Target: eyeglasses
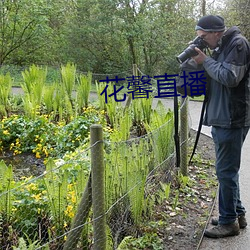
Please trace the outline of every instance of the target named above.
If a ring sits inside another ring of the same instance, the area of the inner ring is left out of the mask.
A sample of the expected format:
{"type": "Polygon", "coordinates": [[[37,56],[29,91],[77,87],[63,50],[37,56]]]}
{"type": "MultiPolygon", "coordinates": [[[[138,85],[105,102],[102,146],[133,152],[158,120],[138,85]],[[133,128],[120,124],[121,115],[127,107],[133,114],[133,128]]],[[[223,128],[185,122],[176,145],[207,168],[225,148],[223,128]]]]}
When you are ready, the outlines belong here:
{"type": "Polygon", "coordinates": [[[200,38],[205,39],[206,38],[208,34],[215,33],[213,32],[207,32],[199,36],[200,38]]]}

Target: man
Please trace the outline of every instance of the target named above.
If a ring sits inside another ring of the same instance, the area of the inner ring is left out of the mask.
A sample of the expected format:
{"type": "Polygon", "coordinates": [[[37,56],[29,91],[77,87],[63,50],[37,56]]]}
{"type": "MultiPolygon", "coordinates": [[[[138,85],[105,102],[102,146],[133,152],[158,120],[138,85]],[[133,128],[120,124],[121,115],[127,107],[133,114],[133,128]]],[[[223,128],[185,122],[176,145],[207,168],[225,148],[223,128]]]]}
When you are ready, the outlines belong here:
{"type": "Polygon", "coordinates": [[[219,218],[212,220],[213,227],[205,231],[206,237],[218,238],[235,235],[239,235],[239,228],[245,228],[247,224],[245,216],[246,211],[242,204],[240,199],[239,182],[239,174],[242,146],[249,129],[250,123],[250,79],[249,75],[250,67],[250,47],[246,38],[241,35],[240,31],[237,27],[233,27],[225,31],[224,19],[219,16],[209,15],[201,18],[198,22],[195,28],[197,35],[204,39],[208,46],[213,52],[211,57],[206,56],[199,48],[195,48],[199,55],[193,57],[197,64],[202,64],[211,79],[208,90],[208,96],[204,125],[212,126],[212,136],[215,144],[216,160],[216,172],[219,183],[219,218]]]}

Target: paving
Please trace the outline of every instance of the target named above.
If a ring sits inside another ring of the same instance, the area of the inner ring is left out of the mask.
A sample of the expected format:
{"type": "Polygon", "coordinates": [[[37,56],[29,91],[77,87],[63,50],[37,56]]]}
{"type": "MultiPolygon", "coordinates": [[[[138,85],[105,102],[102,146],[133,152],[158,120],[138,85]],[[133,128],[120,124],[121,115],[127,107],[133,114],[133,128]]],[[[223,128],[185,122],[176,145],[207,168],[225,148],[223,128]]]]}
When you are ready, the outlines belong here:
{"type": "MultiPolygon", "coordinates": [[[[248,223],[249,223],[249,227],[241,230],[239,236],[230,237],[219,239],[212,239],[204,237],[200,246],[199,250],[246,250],[250,249],[250,191],[250,133],[249,133],[244,143],[242,151],[241,165],[240,174],[240,181],[241,199],[247,211],[246,216],[248,223]]],[[[189,111],[192,118],[192,121],[194,128],[198,122],[197,111],[199,103],[194,103],[190,102],[190,107],[189,111]]],[[[211,136],[210,129],[211,128],[203,126],[202,132],[210,136],[211,136]]],[[[215,207],[213,212],[213,216],[218,214],[218,206],[216,202],[215,207]]],[[[212,224],[208,224],[209,228],[212,224]]]]}
{"type": "MultiPolygon", "coordinates": [[[[230,237],[219,239],[212,239],[204,237],[201,242],[200,246],[197,250],[250,250],[250,131],[247,137],[243,146],[241,163],[240,178],[241,199],[247,211],[246,216],[249,225],[246,229],[241,229],[239,236],[230,237]]],[[[189,121],[191,129],[197,130],[199,121],[202,103],[201,102],[189,101],[189,121]]],[[[173,109],[173,100],[169,99],[161,99],[162,103],[168,108],[173,109]]],[[[210,137],[211,138],[210,127],[202,126],[202,133],[210,137]]],[[[20,88],[16,88],[13,90],[14,94],[23,94],[22,90],[20,88]]],[[[212,212],[213,215],[218,215],[217,201],[212,212]]],[[[90,96],[90,100],[96,100],[96,96],[97,95],[93,94],[90,96]]],[[[154,99],[153,105],[156,105],[158,99],[154,99]]],[[[189,249],[188,246],[184,250],[194,250],[196,249],[189,249]]],[[[208,223],[208,227],[210,227],[210,223],[208,223]]]]}

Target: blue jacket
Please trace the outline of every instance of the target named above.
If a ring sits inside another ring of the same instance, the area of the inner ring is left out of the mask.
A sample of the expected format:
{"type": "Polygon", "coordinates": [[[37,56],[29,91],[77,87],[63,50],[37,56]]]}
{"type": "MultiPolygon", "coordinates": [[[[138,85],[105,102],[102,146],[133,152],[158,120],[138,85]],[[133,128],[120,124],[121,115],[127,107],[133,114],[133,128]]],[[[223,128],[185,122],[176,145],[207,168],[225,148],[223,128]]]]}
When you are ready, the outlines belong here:
{"type": "Polygon", "coordinates": [[[212,57],[207,57],[203,64],[203,67],[211,78],[211,79],[208,89],[208,98],[206,111],[203,124],[209,126],[217,126],[225,128],[238,128],[248,126],[250,126],[250,46],[248,40],[240,34],[240,30],[236,27],[233,27],[227,30],[222,38],[220,48],[214,51],[212,57]]]}

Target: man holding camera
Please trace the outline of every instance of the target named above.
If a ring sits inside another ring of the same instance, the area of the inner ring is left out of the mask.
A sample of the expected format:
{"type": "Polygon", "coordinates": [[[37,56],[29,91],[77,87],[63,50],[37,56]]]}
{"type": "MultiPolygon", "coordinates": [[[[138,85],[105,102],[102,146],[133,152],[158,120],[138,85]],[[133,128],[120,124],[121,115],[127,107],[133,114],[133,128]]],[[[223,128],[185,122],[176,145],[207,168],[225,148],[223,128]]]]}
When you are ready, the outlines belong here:
{"type": "Polygon", "coordinates": [[[201,50],[196,47],[195,49],[198,55],[192,57],[198,64],[202,64],[210,79],[207,95],[207,104],[203,125],[212,126],[212,135],[215,146],[216,158],[216,172],[219,183],[219,219],[212,219],[213,227],[205,231],[205,236],[213,238],[220,238],[230,236],[238,235],[241,228],[245,228],[247,224],[245,216],[246,211],[242,204],[240,199],[239,182],[239,174],[242,146],[249,129],[250,123],[250,49],[249,43],[237,27],[232,27],[227,30],[225,29],[224,20],[221,16],[208,15],[201,18],[198,22],[195,28],[198,36],[204,40],[213,52],[211,57],[204,54],[201,50]]]}

